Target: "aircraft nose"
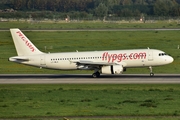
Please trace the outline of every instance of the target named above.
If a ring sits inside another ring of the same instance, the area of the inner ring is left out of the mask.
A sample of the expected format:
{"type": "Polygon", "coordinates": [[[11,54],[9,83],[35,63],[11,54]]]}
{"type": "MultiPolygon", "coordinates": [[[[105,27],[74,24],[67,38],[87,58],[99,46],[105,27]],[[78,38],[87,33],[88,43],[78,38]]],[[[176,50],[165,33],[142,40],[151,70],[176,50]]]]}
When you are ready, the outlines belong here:
{"type": "Polygon", "coordinates": [[[169,56],[166,60],[168,63],[172,63],[174,61],[173,57],[169,56]]]}

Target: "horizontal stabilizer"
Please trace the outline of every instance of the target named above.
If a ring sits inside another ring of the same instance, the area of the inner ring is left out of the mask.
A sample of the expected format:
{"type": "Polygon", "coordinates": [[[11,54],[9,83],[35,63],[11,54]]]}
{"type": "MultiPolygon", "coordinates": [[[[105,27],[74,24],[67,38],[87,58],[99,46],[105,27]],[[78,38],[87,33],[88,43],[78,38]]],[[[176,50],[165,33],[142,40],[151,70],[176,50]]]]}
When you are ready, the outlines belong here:
{"type": "Polygon", "coordinates": [[[10,56],[9,61],[18,62],[25,62],[29,61],[29,59],[25,57],[21,57],[17,56],[15,57],[11,57],[10,56]]]}

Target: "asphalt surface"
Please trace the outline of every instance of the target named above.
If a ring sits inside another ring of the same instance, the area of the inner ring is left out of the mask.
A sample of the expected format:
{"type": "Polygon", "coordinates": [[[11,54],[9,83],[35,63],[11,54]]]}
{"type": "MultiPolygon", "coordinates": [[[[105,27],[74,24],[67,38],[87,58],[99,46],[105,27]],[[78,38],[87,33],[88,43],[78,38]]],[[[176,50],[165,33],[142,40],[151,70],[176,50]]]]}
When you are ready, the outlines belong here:
{"type": "Polygon", "coordinates": [[[0,77],[0,84],[180,84],[180,74],[155,74],[155,76],[151,77],[150,78],[149,74],[130,74],[112,75],[101,75],[100,78],[92,78],[90,74],[75,74],[69,75],[41,74],[1,74],[0,77]]]}

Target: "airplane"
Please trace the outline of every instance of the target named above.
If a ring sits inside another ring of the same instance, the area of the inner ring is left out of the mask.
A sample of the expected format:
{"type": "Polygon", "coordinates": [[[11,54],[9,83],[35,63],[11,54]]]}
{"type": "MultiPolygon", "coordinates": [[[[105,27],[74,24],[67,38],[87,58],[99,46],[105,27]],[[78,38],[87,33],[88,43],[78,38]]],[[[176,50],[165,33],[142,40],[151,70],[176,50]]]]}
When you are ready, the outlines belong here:
{"type": "Polygon", "coordinates": [[[173,57],[172,57],[168,55],[164,52],[160,50],[146,48],[148,49],[141,49],[119,50],[110,50],[98,51],[72,52],[50,53],[46,53],[42,52],[23,34],[20,29],[16,28],[11,28],[10,31],[15,45],[16,51],[18,56],[10,57],[9,60],[10,61],[23,64],[44,68],[60,70],[94,70],[94,72],[91,77],[95,78],[100,77],[100,74],[122,74],[127,68],[140,67],[149,67],[150,71],[150,76],[154,76],[154,74],[151,67],[164,65],[172,63],[174,61],[173,57]]]}

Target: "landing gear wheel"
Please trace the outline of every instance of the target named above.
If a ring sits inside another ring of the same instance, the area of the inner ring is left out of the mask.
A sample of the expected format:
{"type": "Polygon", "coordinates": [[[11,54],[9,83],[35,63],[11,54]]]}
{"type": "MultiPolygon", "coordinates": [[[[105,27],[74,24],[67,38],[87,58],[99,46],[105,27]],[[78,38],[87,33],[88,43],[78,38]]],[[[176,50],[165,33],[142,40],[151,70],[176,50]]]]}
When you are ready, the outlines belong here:
{"type": "Polygon", "coordinates": [[[152,68],[153,67],[149,66],[150,72],[150,76],[153,77],[154,75],[153,71],[152,73],[152,68]]]}
{"type": "Polygon", "coordinates": [[[96,78],[100,77],[100,73],[98,72],[96,72],[92,74],[93,79],[94,78],[96,78]]]}
{"type": "Polygon", "coordinates": [[[150,76],[153,77],[154,75],[154,73],[150,73],[150,76]]]}

